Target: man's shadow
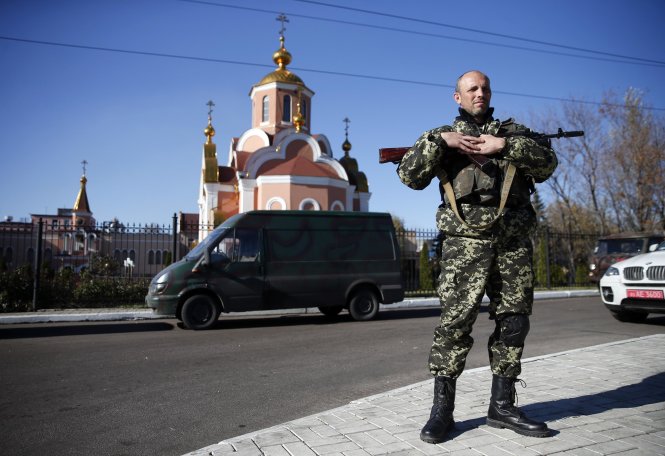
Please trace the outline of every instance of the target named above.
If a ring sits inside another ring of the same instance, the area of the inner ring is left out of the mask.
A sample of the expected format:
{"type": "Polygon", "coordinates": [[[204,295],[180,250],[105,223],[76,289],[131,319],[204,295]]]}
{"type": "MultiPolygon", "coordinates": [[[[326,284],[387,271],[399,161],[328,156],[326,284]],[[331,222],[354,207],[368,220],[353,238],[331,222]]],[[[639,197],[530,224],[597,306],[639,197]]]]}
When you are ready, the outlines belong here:
{"type": "MultiPolygon", "coordinates": [[[[516,405],[530,418],[547,422],[550,427],[555,421],[565,418],[581,416],[588,416],[622,408],[633,408],[656,403],[665,402],[665,372],[650,376],[644,379],[639,383],[622,386],[613,390],[582,396],[530,404],[523,406],[516,405]]],[[[473,429],[485,424],[486,417],[482,417],[456,422],[456,431],[450,436],[454,438],[468,430],[473,429]]],[[[557,429],[552,429],[553,436],[558,433],[557,429]]]]}

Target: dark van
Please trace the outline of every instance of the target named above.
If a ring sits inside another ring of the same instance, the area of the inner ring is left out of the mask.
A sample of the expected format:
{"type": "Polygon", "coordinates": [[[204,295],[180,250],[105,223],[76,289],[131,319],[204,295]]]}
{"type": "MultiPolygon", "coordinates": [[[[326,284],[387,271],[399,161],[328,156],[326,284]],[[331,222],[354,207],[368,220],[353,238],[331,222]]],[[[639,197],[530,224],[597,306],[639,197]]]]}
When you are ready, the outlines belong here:
{"type": "Polygon", "coordinates": [[[183,259],[167,267],[153,278],[145,301],[158,315],[174,315],[190,329],[206,329],[213,326],[221,313],[316,307],[325,315],[334,316],[346,308],[356,321],[370,320],[377,315],[380,303],[388,304],[403,300],[404,294],[400,264],[400,255],[391,216],[384,213],[307,211],[251,211],[230,217],[213,231],[183,259]]]}

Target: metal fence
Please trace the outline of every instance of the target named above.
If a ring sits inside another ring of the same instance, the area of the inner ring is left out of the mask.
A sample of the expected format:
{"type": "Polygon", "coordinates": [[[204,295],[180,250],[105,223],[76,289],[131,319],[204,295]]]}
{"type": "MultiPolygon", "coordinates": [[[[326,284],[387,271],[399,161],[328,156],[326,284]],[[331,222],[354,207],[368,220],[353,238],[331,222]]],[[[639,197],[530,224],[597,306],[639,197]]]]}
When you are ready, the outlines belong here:
{"type": "MultiPolygon", "coordinates": [[[[151,278],[165,266],[182,258],[197,243],[200,226],[184,223],[174,215],[172,225],[125,225],[117,223],[106,223],[90,226],[37,222],[0,222],[0,311],[14,310],[20,300],[24,309],[52,306],[55,301],[72,301],[79,306],[102,305],[117,305],[119,301],[140,303],[151,278]],[[88,287],[85,292],[79,290],[84,284],[88,287]],[[119,292],[129,287],[131,291],[119,292]]],[[[588,258],[598,238],[596,234],[566,234],[542,230],[532,236],[536,287],[543,288],[588,286],[588,258]]],[[[404,284],[408,295],[434,295],[439,268],[437,248],[440,242],[438,231],[433,229],[397,229],[397,237],[401,252],[404,284]]],[[[61,306],[72,306],[71,302],[60,302],[61,306]]]]}

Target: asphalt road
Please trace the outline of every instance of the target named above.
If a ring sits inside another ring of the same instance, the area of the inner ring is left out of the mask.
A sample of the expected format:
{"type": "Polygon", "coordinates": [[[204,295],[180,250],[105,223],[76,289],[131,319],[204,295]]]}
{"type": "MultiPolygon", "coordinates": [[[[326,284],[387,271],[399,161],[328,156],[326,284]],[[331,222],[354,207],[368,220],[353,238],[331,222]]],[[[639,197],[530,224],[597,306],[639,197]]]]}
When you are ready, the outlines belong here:
{"type": "MultiPolygon", "coordinates": [[[[201,332],[182,330],[174,320],[90,323],[61,323],[0,326],[0,439],[3,455],[179,455],[228,438],[340,406],[349,401],[428,379],[426,361],[438,312],[432,309],[387,311],[371,322],[354,322],[345,313],[335,322],[315,314],[274,317],[223,317],[215,329],[201,332]]],[[[622,323],[613,319],[597,297],[536,301],[524,357],[530,357],[665,332],[665,316],[652,316],[643,324],[622,323]]],[[[483,312],[473,329],[477,342],[468,359],[467,368],[487,366],[486,341],[494,325],[483,312]]]]}

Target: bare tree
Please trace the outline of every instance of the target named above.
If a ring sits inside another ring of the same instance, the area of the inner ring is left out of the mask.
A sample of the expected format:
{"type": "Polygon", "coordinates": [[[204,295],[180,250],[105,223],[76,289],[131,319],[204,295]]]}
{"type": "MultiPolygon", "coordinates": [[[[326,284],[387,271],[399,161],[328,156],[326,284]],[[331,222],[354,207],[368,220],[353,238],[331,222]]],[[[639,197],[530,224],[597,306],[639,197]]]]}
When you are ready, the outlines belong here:
{"type": "Polygon", "coordinates": [[[643,231],[665,228],[665,125],[662,117],[656,117],[644,104],[641,92],[631,88],[625,92],[623,101],[617,101],[617,96],[607,92],[599,109],[583,102],[564,103],[559,113],[547,113],[538,123],[543,131],[555,130],[559,127],[570,130],[585,130],[585,137],[571,140],[555,140],[554,146],[559,160],[559,168],[546,184],[556,199],[551,221],[556,223],[565,233],[578,232],[584,227],[600,234],[628,230],[643,231]]]}
{"type": "Polygon", "coordinates": [[[654,116],[645,106],[642,93],[635,89],[629,89],[624,96],[623,104],[619,105],[612,95],[607,96],[601,111],[607,118],[609,126],[608,166],[604,167],[603,179],[611,209],[612,215],[617,225],[623,230],[647,231],[663,227],[663,208],[665,192],[665,152],[663,138],[663,119],[654,116]]]}

